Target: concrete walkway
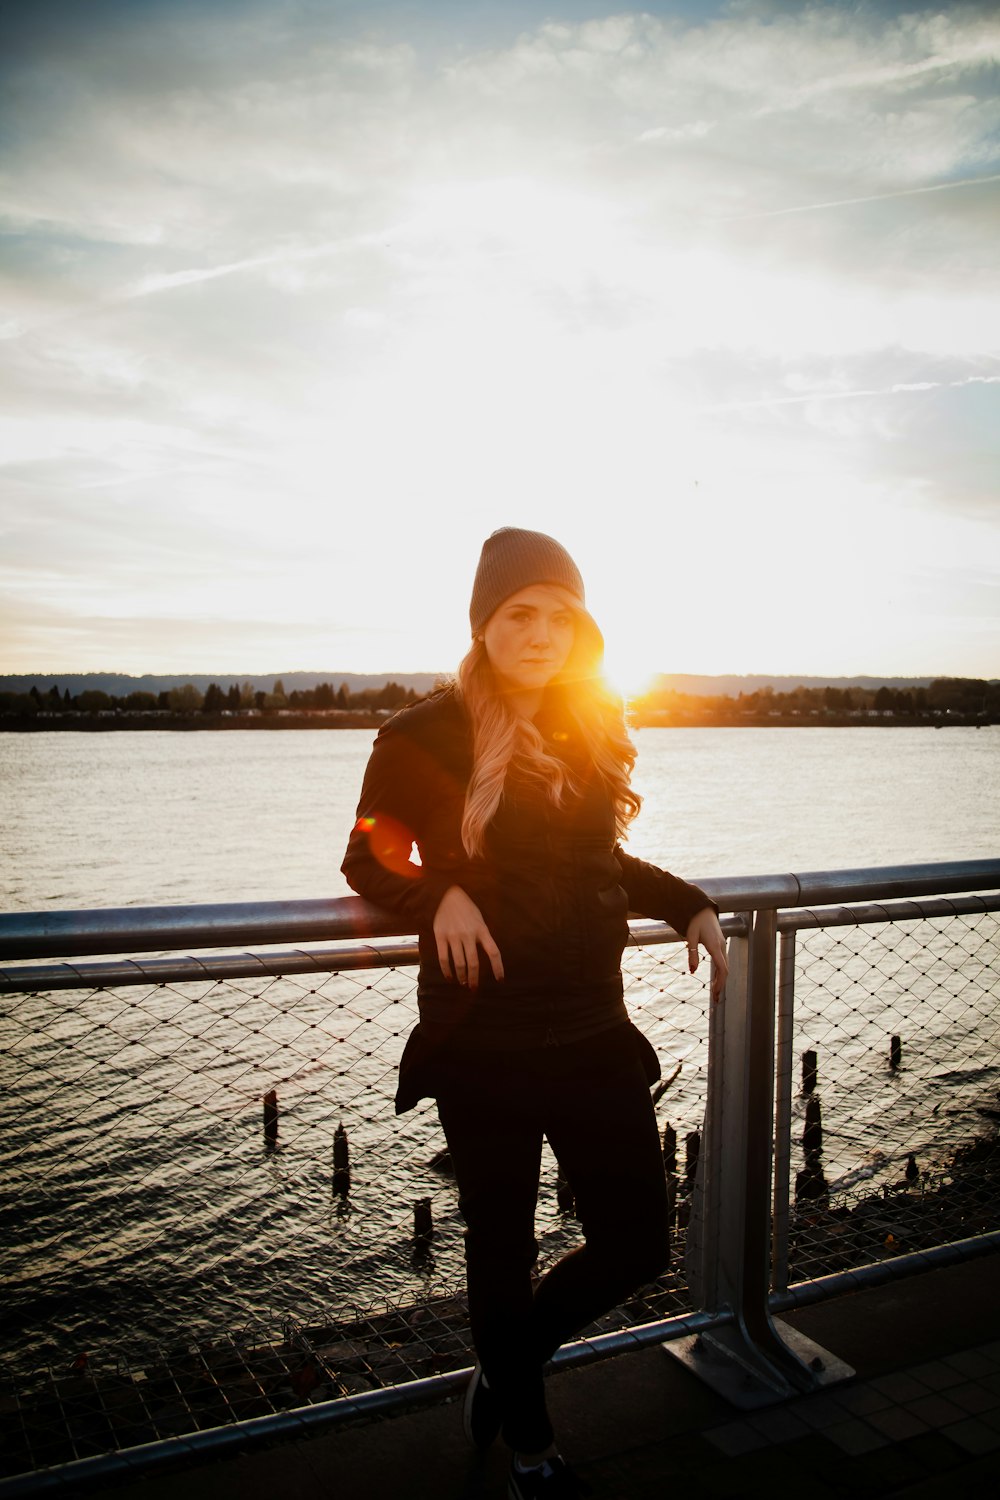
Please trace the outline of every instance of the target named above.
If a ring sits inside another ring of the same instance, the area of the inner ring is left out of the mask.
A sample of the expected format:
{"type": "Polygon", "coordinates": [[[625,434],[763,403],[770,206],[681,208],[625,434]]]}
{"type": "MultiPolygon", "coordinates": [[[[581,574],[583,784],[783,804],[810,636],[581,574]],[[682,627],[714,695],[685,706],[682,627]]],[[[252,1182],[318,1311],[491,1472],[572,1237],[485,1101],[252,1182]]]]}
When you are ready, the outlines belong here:
{"type": "MultiPolygon", "coordinates": [[[[799,1488],[812,1500],[861,1496],[959,1500],[996,1494],[1000,1480],[1000,1255],[993,1254],[784,1315],[784,1320],[857,1369],[856,1377],[842,1385],[747,1415],[733,1409],[660,1347],[552,1375],[550,1404],[564,1454],[590,1486],[596,1500],[647,1500],[667,1496],[768,1496],[799,1488]]],[[[500,1500],[506,1493],[507,1455],[499,1443],[484,1459],[469,1453],[461,1435],[459,1402],[454,1401],[205,1464],[109,1485],[99,1492],[125,1500],[277,1500],[292,1496],[478,1500],[500,1500]]]]}

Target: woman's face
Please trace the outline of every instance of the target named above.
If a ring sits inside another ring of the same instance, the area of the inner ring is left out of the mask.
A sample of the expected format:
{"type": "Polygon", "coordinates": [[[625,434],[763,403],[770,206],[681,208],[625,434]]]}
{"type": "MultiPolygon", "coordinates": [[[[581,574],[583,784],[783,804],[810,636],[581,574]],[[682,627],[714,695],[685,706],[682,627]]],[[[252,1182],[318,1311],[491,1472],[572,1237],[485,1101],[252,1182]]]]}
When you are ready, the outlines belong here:
{"type": "Polygon", "coordinates": [[[509,690],[532,691],[543,689],[566,665],[575,641],[575,622],[570,596],[556,586],[532,585],[509,597],[495,612],[485,626],[483,637],[488,658],[501,685],[509,690]]]}

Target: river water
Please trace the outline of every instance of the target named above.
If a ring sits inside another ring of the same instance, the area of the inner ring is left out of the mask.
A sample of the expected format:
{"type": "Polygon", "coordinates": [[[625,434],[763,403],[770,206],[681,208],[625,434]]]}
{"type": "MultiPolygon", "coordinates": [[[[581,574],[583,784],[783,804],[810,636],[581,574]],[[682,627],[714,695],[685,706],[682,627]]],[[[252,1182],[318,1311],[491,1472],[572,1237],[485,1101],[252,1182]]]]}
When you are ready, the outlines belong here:
{"type": "MultiPolygon", "coordinates": [[[[383,970],[316,978],[55,993],[3,1001],[5,1327],[19,1360],[58,1359],[88,1346],[139,1347],[401,1297],[460,1283],[461,1241],[453,1187],[427,1165],[441,1140],[430,1104],[396,1121],[390,1107],[394,1066],[413,1015],[413,972],[383,970]],[[340,1120],[351,1137],[354,1181],[347,1205],[331,1194],[331,1137],[340,1120]],[[412,1201],[431,1196],[437,1229],[432,1258],[414,1260],[410,1243],[412,1201]],[[278,1148],[266,1149],[261,1136],[261,1093],[275,1086],[282,1111],[278,1148]]],[[[124,905],[334,897],[348,893],[339,868],[372,733],[348,731],[1,735],[3,909],[24,911],[124,905]]],[[[1000,851],[1000,728],[867,728],[639,730],[636,786],[646,800],[628,847],[690,879],[997,856],[1000,851]]],[[[985,1102],[997,1104],[996,921],[986,934],[930,923],[892,931],[877,961],[824,934],[811,935],[800,963],[798,1045],[821,1046],[821,1077],[832,1090],[826,1167],[831,1186],[848,1186],[897,1168],[908,1149],[928,1160],[974,1129],[985,1102]],[[903,1030],[911,1068],[890,1078],[880,1059],[886,1035],[903,1030]]],[[[665,1102],[679,1133],[697,1127],[704,1104],[705,977],[687,979],[676,948],[627,953],[627,1000],[675,1080],[665,1102]]],[[[543,1254],[571,1232],[550,1206],[539,1214],[543,1254]]]]}
{"type": "MultiPolygon", "coordinates": [[[[368,730],[287,732],[0,734],[0,783],[4,787],[2,908],[12,910],[335,896],[348,893],[339,866],[372,737],[368,730]]],[[[1000,726],[981,728],[641,729],[635,784],[646,800],[628,848],[691,878],[990,856],[1000,847],[1000,726]]]]}

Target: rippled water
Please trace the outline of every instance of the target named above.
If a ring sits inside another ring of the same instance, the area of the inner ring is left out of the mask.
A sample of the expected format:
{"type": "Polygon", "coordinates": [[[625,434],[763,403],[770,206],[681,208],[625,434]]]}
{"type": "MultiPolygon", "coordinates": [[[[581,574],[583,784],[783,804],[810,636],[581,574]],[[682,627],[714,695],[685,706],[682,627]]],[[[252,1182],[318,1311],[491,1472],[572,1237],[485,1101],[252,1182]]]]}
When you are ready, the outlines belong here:
{"type": "MultiPolygon", "coordinates": [[[[2,904],[5,910],[333,896],[348,892],[338,869],[372,736],[369,730],[287,732],[0,734],[0,779],[4,788],[2,904]]],[[[983,728],[714,729],[639,731],[636,783],[646,802],[632,832],[630,848],[691,878],[990,856],[999,846],[1000,727],[983,728]]]]}
{"type": "MultiPolygon", "coordinates": [[[[453,1191],[427,1164],[440,1139],[431,1105],[396,1122],[389,1107],[395,1062],[413,1015],[413,974],[399,973],[45,994],[3,1002],[5,1319],[12,1345],[24,1360],[100,1343],[177,1342],[262,1319],[301,1318],[460,1281],[461,1245],[453,1191]],[[339,1118],[349,1125],[355,1171],[349,1210],[331,1196],[331,1136],[339,1118]],[[421,1193],[434,1198],[434,1263],[413,1262],[410,1205],[421,1193]],[[262,1148],[260,1094],[276,1085],[283,1109],[278,1150],[262,1148]]],[[[344,895],[339,863],[372,734],[366,731],[255,733],[0,735],[6,910],[344,895]]],[[[1000,730],[848,729],[640,731],[637,785],[647,799],[630,847],[691,878],[996,855],[1000,730]]],[[[902,939],[890,931],[874,985],[869,951],[856,958],[836,934],[811,934],[800,967],[797,1047],[819,1045],[823,1083],[838,1085],[827,1124],[827,1174],[833,1184],[865,1181],[906,1148],[928,1155],[974,1127],[984,1098],[997,1099],[996,1027],[987,971],[997,944],[958,947],[947,923],[923,923],[902,939]],[[913,1066],[891,1076],[881,1060],[887,1034],[902,1030],[913,1066]]],[[[704,1100],[704,987],[684,974],[677,949],[628,954],[628,1002],[670,1071],[681,1065],[666,1102],[681,1133],[698,1125],[704,1100]]],[[[554,1210],[550,1161],[539,1222],[543,1251],[555,1249],[568,1232],[554,1210]]]]}

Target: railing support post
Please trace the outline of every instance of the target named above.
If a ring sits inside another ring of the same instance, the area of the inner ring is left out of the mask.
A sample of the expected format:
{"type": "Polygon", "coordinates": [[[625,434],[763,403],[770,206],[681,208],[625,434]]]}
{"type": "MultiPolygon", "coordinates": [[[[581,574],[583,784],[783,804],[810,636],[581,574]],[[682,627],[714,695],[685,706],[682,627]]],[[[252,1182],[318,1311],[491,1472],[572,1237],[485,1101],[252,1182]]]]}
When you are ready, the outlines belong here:
{"type": "Polygon", "coordinates": [[[850,1377],[854,1370],[771,1315],[769,1307],[772,1218],[772,1134],[773,1130],[776,912],[759,909],[746,935],[729,939],[730,974],[724,1003],[712,1007],[709,1043],[708,1103],[689,1245],[689,1282],[694,1296],[706,1310],[731,1312],[730,1322],[709,1332],[672,1342],[666,1349],[733,1403],[746,1409],[767,1404],[850,1377]]]}
{"type": "Polygon", "coordinates": [[[791,1169],[791,1136],[794,1000],[796,934],[794,930],[780,932],[778,978],[774,1136],[775,1146],[771,1284],[774,1291],[785,1292],[788,1284],[789,1218],[789,1185],[791,1169]]]}

